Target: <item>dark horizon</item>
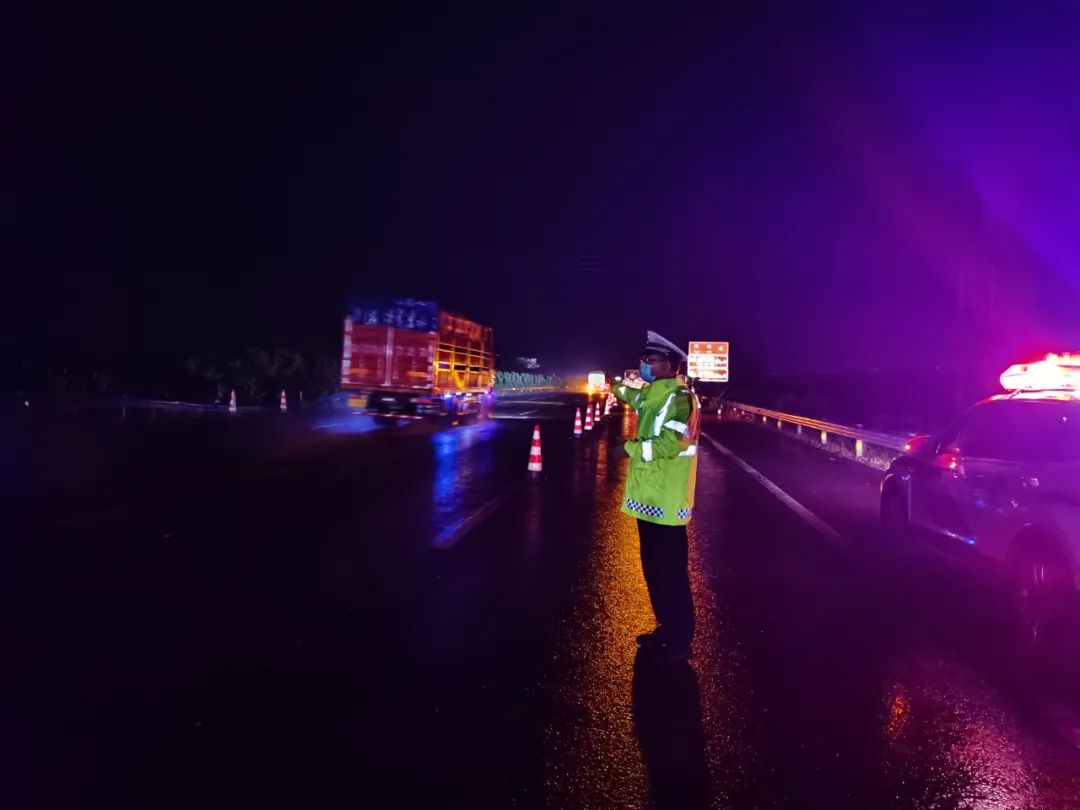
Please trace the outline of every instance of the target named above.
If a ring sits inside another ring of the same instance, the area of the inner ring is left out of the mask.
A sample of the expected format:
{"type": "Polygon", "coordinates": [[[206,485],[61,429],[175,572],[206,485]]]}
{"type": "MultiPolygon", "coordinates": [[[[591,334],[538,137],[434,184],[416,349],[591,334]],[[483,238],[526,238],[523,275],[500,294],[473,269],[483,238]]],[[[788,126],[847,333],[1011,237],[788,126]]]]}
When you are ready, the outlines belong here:
{"type": "Polygon", "coordinates": [[[726,339],[733,344],[733,365],[783,373],[961,366],[961,357],[977,357],[981,376],[1009,361],[1080,344],[1072,225],[1076,212],[1075,105],[1052,80],[1075,56],[1069,46],[1078,19],[1026,11],[1024,17],[944,11],[896,16],[854,8],[826,20],[775,5],[754,12],[677,18],[659,11],[466,11],[245,16],[235,11],[165,18],[152,8],[125,15],[75,9],[54,18],[31,8],[20,12],[9,195],[18,295],[10,296],[4,315],[14,353],[26,359],[84,354],[119,365],[255,346],[334,351],[344,306],[355,297],[392,295],[432,300],[495,328],[500,355],[538,355],[549,368],[618,368],[633,358],[648,327],[677,340],[726,339]]]}

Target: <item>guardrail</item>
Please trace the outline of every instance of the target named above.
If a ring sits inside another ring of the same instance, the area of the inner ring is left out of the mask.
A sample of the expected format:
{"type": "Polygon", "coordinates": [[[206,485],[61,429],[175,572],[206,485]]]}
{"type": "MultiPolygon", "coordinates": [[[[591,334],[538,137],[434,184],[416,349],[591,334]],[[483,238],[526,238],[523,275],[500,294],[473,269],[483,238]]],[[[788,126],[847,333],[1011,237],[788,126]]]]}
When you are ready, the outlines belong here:
{"type": "MultiPolygon", "coordinates": [[[[76,414],[118,411],[122,418],[127,418],[129,412],[135,413],[144,412],[152,415],[158,412],[174,414],[207,415],[230,415],[229,403],[206,403],[124,396],[106,398],[59,402],[46,402],[43,406],[32,403],[26,407],[34,406],[35,412],[76,414]]],[[[242,404],[236,408],[239,414],[276,414],[280,409],[276,405],[242,404]]],[[[318,398],[306,401],[289,402],[289,410],[316,410],[326,406],[328,398],[318,398]]]]}
{"type": "Polygon", "coordinates": [[[209,412],[228,411],[228,404],[212,404],[167,400],[160,400],[144,398],[119,398],[102,403],[107,407],[122,407],[169,410],[183,410],[209,412]]]}
{"type": "Polygon", "coordinates": [[[792,425],[797,435],[823,446],[836,445],[835,436],[850,440],[852,446],[847,448],[855,458],[862,460],[867,458],[867,448],[877,448],[898,453],[903,451],[906,442],[910,437],[906,435],[872,430],[829,422],[731,401],[721,402],[721,416],[728,411],[752,415],[760,419],[763,424],[773,424],[779,429],[792,425]]]}

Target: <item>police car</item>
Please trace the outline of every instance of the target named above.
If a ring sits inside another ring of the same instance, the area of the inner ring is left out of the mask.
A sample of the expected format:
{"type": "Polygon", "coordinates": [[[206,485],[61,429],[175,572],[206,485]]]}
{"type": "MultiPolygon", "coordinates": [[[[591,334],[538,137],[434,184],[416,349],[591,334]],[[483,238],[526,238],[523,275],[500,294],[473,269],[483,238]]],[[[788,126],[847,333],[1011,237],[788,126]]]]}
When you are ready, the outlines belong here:
{"type": "Polygon", "coordinates": [[[975,404],[939,436],[914,436],[888,470],[881,487],[881,515],[886,538],[905,542],[918,535],[955,556],[993,562],[1006,575],[1009,591],[1016,604],[1015,617],[1025,642],[1046,652],[1061,642],[1075,606],[1080,563],[1080,354],[1050,355],[1040,362],[1012,366],[1000,377],[1005,392],[975,404]]]}

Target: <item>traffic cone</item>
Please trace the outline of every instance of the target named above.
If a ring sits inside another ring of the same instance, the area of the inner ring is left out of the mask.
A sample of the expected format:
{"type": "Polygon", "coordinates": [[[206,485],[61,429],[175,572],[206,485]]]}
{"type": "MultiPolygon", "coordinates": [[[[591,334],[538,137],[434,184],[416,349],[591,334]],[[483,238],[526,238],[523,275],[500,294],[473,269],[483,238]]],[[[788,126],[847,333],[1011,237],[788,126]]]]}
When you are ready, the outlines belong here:
{"type": "Polygon", "coordinates": [[[288,411],[288,407],[287,402],[286,395],[283,389],[280,396],[280,411],[284,413],[288,411]]]}
{"type": "Polygon", "coordinates": [[[575,420],[573,434],[576,437],[580,437],[583,432],[581,413],[581,409],[577,407],[575,415],[575,420]]]}
{"type": "Polygon", "coordinates": [[[237,414],[237,402],[235,389],[231,389],[230,397],[228,409],[229,413],[233,414],[237,414]]]}
{"type": "Polygon", "coordinates": [[[542,469],[541,442],[540,437],[540,426],[535,424],[532,440],[530,455],[528,465],[528,471],[534,473],[540,473],[542,469]]]}
{"type": "Polygon", "coordinates": [[[609,395],[605,402],[604,417],[609,416],[611,412],[612,402],[612,397],[613,396],[609,395]]]}
{"type": "Polygon", "coordinates": [[[602,419],[600,404],[598,400],[595,404],[595,414],[594,420],[597,424],[602,419]]]}
{"type": "Polygon", "coordinates": [[[591,405],[586,407],[585,416],[584,430],[589,431],[593,430],[592,410],[591,405]]]}

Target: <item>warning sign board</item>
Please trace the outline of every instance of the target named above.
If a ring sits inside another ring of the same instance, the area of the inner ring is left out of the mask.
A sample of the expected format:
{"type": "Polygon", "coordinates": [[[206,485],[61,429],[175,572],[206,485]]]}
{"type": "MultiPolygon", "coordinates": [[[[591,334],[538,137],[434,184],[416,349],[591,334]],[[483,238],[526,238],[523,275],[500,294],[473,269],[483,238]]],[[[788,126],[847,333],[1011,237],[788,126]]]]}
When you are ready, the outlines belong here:
{"type": "Polygon", "coordinates": [[[689,344],[687,371],[689,377],[710,382],[729,382],[729,343],[716,341],[696,341],[689,344]]]}

